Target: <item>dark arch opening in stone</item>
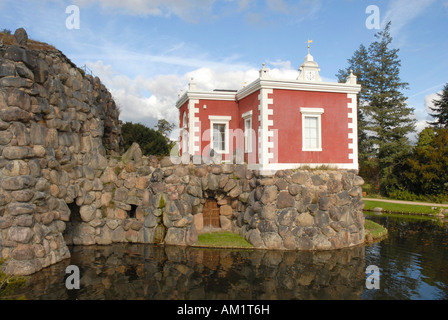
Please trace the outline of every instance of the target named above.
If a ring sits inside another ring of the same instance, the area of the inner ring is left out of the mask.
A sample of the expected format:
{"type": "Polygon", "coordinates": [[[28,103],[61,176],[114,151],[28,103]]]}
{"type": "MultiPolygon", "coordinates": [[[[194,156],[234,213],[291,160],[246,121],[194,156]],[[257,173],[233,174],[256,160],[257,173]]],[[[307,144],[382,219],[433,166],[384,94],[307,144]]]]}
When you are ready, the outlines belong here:
{"type": "Polygon", "coordinates": [[[72,245],[73,243],[73,237],[75,233],[75,231],[79,226],[82,222],[82,219],[80,213],[80,206],[77,205],[75,201],[67,205],[70,210],[70,216],[69,220],[66,224],[66,228],[63,234],[64,238],[64,239],[68,245],[72,245]]]}
{"type": "Polygon", "coordinates": [[[74,223],[78,223],[82,222],[82,219],[80,213],[80,206],[77,205],[76,202],[71,202],[73,203],[68,204],[71,214],[70,213],[70,218],[69,222],[74,223]]]}
{"type": "Polygon", "coordinates": [[[127,214],[128,212],[128,217],[133,219],[136,218],[136,213],[138,206],[136,205],[132,205],[131,203],[130,207],[131,205],[131,210],[128,211],[127,214]]]}

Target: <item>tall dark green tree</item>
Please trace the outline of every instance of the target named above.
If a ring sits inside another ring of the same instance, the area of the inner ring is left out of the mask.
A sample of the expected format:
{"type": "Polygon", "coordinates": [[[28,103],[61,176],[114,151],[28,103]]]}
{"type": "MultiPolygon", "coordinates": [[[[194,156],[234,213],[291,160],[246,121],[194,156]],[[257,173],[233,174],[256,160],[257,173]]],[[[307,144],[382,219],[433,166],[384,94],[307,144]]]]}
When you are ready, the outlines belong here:
{"type": "Polygon", "coordinates": [[[434,99],[433,101],[434,107],[430,107],[430,110],[434,113],[430,113],[431,117],[435,118],[436,121],[428,123],[432,126],[438,128],[448,128],[448,82],[444,87],[441,93],[438,94],[439,99],[434,99]]]}
{"type": "MultiPolygon", "coordinates": [[[[362,113],[361,121],[366,121],[358,124],[364,141],[360,141],[360,152],[367,152],[360,155],[360,159],[365,158],[377,159],[379,180],[382,188],[382,192],[386,194],[396,188],[399,180],[400,169],[412,149],[408,137],[415,129],[415,120],[413,116],[413,109],[407,105],[407,97],[401,92],[408,87],[408,83],[401,80],[400,75],[401,62],[398,57],[399,49],[392,48],[392,38],[390,34],[391,23],[389,22],[384,29],[375,34],[376,41],[372,42],[368,48],[361,46],[349,61],[349,69],[353,69],[363,87],[359,100],[359,108],[362,113]]],[[[338,76],[342,77],[345,71],[340,71],[338,76]]]]}
{"type": "Polygon", "coordinates": [[[413,115],[413,109],[406,104],[407,99],[401,91],[408,88],[408,83],[402,81],[400,77],[401,62],[398,57],[399,49],[391,48],[392,40],[390,33],[390,21],[384,29],[376,34],[377,41],[373,42],[369,48],[369,59],[370,63],[369,76],[367,82],[369,103],[365,108],[368,119],[367,129],[373,133],[371,137],[373,143],[377,148],[378,163],[380,171],[382,191],[386,194],[397,187],[397,177],[400,173],[399,169],[404,163],[404,159],[411,153],[411,147],[408,135],[414,131],[416,121],[413,115]]]}
{"type": "Polygon", "coordinates": [[[369,62],[368,51],[362,43],[359,48],[354,53],[352,57],[348,61],[348,67],[345,69],[339,69],[337,76],[340,83],[344,83],[352,71],[357,78],[357,82],[361,85],[361,90],[357,97],[358,113],[358,138],[359,160],[362,165],[372,154],[372,146],[368,138],[368,133],[366,129],[367,124],[365,116],[364,106],[368,103],[367,98],[368,87],[366,84],[366,78],[369,73],[369,62]]]}

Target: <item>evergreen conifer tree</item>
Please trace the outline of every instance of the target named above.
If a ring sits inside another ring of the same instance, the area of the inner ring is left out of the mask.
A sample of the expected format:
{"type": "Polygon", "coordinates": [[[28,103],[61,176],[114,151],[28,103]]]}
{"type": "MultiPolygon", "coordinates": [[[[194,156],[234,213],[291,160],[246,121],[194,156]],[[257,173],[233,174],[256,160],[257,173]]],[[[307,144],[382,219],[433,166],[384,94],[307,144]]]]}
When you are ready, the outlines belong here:
{"type": "Polygon", "coordinates": [[[368,87],[365,85],[369,67],[368,54],[367,50],[362,43],[352,56],[348,61],[348,68],[339,70],[337,76],[340,83],[346,82],[346,80],[352,71],[355,76],[357,76],[357,83],[361,84],[361,90],[357,97],[358,113],[358,140],[359,160],[361,164],[368,159],[372,152],[372,147],[369,142],[368,135],[366,128],[367,123],[365,117],[364,107],[368,102],[366,99],[368,87]]]}
{"type": "MultiPolygon", "coordinates": [[[[408,83],[402,81],[400,77],[401,62],[398,57],[399,49],[390,48],[393,40],[390,34],[390,21],[384,29],[375,34],[376,40],[366,49],[362,44],[349,61],[349,69],[353,69],[363,87],[359,99],[359,108],[362,114],[358,129],[360,133],[359,147],[360,151],[360,161],[363,157],[377,159],[379,178],[381,182],[382,192],[386,194],[396,188],[399,180],[397,176],[404,161],[411,151],[411,147],[408,135],[415,130],[415,120],[413,116],[413,109],[406,104],[407,98],[401,91],[408,87],[408,83]],[[366,141],[361,141],[362,136],[366,141]]],[[[338,77],[343,77],[346,71],[339,71],[338,77]]]]}
{"type": "Polygon", "coordinates": [[[434,107],[430,107],[430,110],[434,113],[430,113],[431,117],[435,118],[435,122],[429,122],[430,125],[437,128],[448,128],[448,82],[443,89],[441,94],[438,93],[439,99],[433,99],[434,107]]]}

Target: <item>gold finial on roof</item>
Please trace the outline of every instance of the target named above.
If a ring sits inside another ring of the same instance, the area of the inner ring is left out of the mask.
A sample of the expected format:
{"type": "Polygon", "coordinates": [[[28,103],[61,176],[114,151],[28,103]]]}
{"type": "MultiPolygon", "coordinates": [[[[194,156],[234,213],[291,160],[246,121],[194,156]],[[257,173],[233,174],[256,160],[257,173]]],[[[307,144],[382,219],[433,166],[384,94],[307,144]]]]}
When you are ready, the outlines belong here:
{"type": "Polygon", "coordinates": [[[314,41],[312,40],[308,40],[307,43],[308,47],[307,45],[308,50],[308,54],[310,54],[310,44],[314,41]]]}

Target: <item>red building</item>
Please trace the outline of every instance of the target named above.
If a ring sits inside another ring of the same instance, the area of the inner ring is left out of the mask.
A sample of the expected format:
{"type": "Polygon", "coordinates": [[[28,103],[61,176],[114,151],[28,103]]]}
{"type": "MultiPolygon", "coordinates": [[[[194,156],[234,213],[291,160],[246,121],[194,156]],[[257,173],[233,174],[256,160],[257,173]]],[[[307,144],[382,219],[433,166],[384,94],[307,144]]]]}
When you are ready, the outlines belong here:
{"type": "Polygon", "coordinates": [[[249,168],[266,171],[297,168],[304,166],[315,167],[323,165],[341,169],[358,169],[357,112],[357,95],[362,87],[356,83],[356,76],[351,74],[346,83],[335,83],[323,82],[319,74],[320,69],[309,52],[299,70],[300,74],[296,80],[273,79],[269,74],[269,70],[263,65],[258,78],[250,84],[238,90],[217,90],[209,92],[198,91],[194,82],[190,82],[188,90],[179,99],[176,104],[179,110],[181,135],[180,139],[181,153],[193,155],[194,162],[208,162],[211,156],[223,162],[246,162],[249,168]]]}

